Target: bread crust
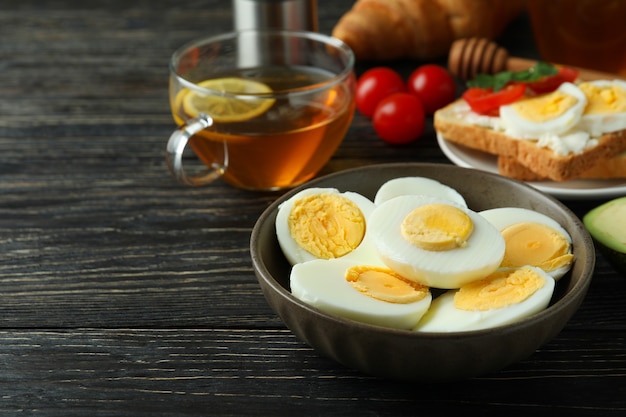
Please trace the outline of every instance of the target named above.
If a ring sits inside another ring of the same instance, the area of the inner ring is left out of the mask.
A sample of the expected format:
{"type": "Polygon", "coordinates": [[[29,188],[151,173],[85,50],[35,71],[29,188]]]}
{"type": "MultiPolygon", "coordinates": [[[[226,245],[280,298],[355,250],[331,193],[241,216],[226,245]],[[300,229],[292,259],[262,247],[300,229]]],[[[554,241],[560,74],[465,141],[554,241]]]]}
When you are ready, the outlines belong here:
{"type": "MultiPolygon", "coordinates": [[[[623,152],[616,156],[600,161],[584,172],[577,178],[582,179],[607,179],[626,178],[626,152],[623,152]]],[[[497,160],[498,168],[500,174],[508,177],[524,181],[541,181],[547,179],[529,169],[518,162],[516,158],[505,156],[498,156],[497,160]]]]}
{"type": "Polygon", "coordinates": [[[460,118],[454,108],[463,100],[458,100],[437,111],[434,116],[434,128],[442,137],[451,142],[488,153],[513,159],[516,163],[532,172],[540,178],[562,181],[581,177],[584,172],[614,156],[626,150],[626,130],[619,131],[604,135],[598,139],[597,145],[586,149],[581,153],[561,155],[546,147],[539,147],[535,141],[515,139],[501,132],[486,127],[470,124],[460,118]]]}

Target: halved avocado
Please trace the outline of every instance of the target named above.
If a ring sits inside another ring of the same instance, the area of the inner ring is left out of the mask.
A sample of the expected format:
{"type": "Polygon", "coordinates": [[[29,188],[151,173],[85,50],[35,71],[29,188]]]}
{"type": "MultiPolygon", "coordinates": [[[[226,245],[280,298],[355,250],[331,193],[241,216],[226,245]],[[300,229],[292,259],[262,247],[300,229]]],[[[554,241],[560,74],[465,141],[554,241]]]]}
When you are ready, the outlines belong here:
{"type": "Polygon", "coordinates": [[[607,202],[589,211],[583,218],[583,223],[597,244],[598,248],[615,267],[626,275],[626,196],[624,196],[607,202]]]}

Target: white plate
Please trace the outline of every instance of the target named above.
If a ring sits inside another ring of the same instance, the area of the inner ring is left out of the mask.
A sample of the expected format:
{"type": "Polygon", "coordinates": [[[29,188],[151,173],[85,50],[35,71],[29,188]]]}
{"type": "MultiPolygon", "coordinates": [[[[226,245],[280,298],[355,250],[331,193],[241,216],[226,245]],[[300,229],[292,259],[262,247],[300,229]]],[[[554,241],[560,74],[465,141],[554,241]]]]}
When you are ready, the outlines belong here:
{"type": "MultiPolygon", "coordinates": [[[[620,197],[626,195],[626,179],[605,180],[579,179],[559,182],[549,181],[533,182],[529,180],[528,184],[539,190],[547,193],[559,199],[606,199],[620,197]]],[[[462,167],[472,168],[494,173],[498,173],[497,162],[496,156],[452,143],[437,135],[438,144],[445,155],[455,164],[462,167]]]]}

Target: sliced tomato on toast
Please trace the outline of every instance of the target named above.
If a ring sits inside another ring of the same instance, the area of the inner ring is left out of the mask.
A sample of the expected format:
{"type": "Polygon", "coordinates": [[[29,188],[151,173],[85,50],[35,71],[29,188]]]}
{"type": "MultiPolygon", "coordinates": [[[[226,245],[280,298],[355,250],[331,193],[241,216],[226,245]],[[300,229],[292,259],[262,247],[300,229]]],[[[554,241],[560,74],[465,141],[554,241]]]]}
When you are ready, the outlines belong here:
{"type": "Polygon", "coordinates": [[[462,97],[468,104],[473,111],[480,114],[498,116],[500,106],[513,103],[524,95],[526,87],[523,83],[511,83],[503,88],[494,92],[492,88],[484,88],[474,87],[470,88],[463,93],[462,97]]]}
{"type": "Polygon", "coordinates": [[[573,82],[578,78],[579,72],[578,70],[568,67],[558,67],[558,73],[553,75],[543,77],[537,81],[529,82],[525,82],[526,86],[536,94],[545,94],[555,90],[564,82],[573,82]]]}
{"type": "Polygon", "coordinates": [[[555,67],[548,64],[543,63],[532,69],[516,72],[507,71],[492,75],[486,75],[482,74],[467,84],[471,87],[463,93],[462,97],[474,112],[485,115],[498,116],[500,106],[510,104],[527,95],[533,95],[546,94],[555,90],[564,82],[574,82],[578,77],[580,71],[569,67],[555,67]]]}

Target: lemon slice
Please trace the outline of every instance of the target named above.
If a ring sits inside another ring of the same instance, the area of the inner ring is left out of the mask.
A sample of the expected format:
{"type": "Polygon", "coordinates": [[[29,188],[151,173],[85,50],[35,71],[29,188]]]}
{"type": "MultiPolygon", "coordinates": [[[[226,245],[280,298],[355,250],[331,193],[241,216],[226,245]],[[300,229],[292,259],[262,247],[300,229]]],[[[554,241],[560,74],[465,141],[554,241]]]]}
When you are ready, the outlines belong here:
{"type": "MultiPolygon", "coordinates": [[[[274,103],[276,99],[266,98],[254,98],[246,99],[204,94],[190,90],[183,98],[184,112],[193,117],[201,113],[209,114],[216,122],[236,122],[248,120],[259,116],[267,111],[274,103]]],[[[202,81],[197,85],[211,90],[231,94],[266,94],[272,92],[271,88],[264,83],[235,77],[213,79],[202,81]]]]}

